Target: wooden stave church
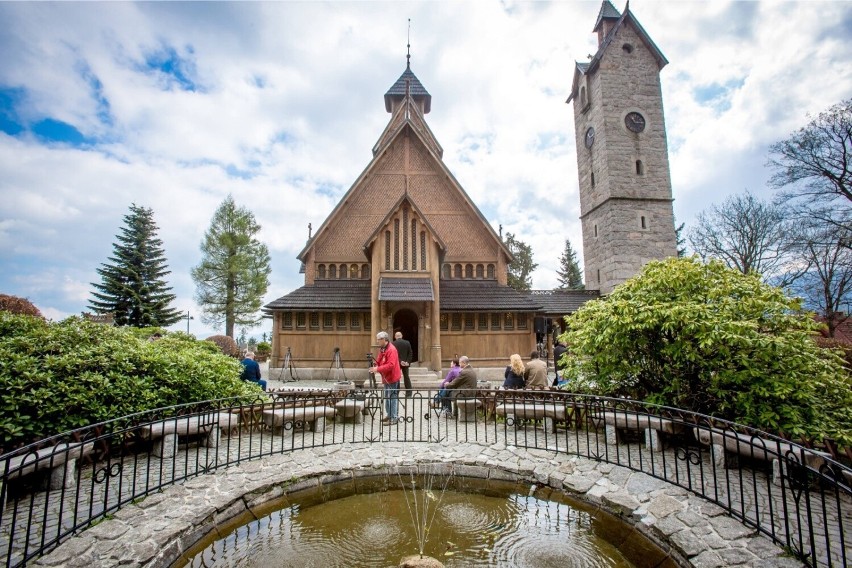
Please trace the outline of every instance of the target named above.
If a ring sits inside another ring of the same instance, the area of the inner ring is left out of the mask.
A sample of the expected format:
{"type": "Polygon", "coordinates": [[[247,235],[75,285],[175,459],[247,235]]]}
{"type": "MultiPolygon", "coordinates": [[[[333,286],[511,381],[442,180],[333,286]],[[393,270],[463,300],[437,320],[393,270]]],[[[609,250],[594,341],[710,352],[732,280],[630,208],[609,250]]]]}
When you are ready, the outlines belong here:
{"type": "MultiPolygon", "coordinates": [[[[565,325],[561,319],[600,294],[599,290],[540,290],[520,293],[506,285],[511,253],[441,159],[443,151],[424,118],[431,109],[431,97],[408,65],[385,95],[385,108],[392,116],[373,149],[372,160],[299,254],[306,284],[264,307],[273,320],[272,366],[281,368],[291,363],[315,377],[327,378],[338,357],[345,369],[365,369],[368,352],[376,350],[375,332],[401,330],[414,348],[416,365],[440,372],[456,353],[469,355],[475,367],[502,370],[512,352],[526,357],[542,340],[552,353],[552,331],[565,325]]],[[[594,31],[599,33],[598,61],[606,56],[612,39],[599,32],[600,21],[609,22],[607,29],[616,35],[623,25],[644,32],[628,8],[620,15],[608,0],[603,1],[594,31]]],[[[649,259],[638,260],[634,273],[649,259]]],[[[588,245],[584,227],[584,248],[588,245]]]]}

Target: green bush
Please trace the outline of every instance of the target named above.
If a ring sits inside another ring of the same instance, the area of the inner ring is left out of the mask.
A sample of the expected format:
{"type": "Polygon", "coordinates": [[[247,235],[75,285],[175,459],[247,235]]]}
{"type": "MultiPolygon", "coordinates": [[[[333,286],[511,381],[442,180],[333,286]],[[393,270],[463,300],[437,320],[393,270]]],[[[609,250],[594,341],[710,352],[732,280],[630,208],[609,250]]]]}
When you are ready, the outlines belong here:
{"type": "Polygon", "coordinates": [[[561,336],[570,349],[568,360],[575,390],[614,396],[623,396],[678,407],[742,423],[795,439],[835,438],[844,447],[852,447],[852,381],[836,351],[818,347],[813,339],[817,325],[809,314],[801,312],[798,300],[787,297],[782,290],[762,283],[757,275],[744,275],[717,262],[705,264],[692,257],[649,263],[640,274],[615,289],[608,297],[588,303],[567,319],[569,330],[561,336]]]}
{"type": "Polygon", "coordinates": [[[223,355],[217,346],[182,333],[168,334],[157,340],[151,340],[136,331],[93,323],[74,317],[58,323],[49,323],[34,317],[0,312],[0,442],[4,450],[68,430],[154,408],[210,399],[257,394],[257,387],[239,380],[241,366],[235,359],[223,355]]]}

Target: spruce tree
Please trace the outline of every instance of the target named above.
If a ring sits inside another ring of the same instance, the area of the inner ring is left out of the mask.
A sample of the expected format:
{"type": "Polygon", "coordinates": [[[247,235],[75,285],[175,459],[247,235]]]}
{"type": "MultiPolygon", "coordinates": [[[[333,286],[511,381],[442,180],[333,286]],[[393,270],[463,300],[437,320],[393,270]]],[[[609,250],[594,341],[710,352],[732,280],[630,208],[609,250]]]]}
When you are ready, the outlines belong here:
{"type": "Polygon", "coordinates": [[[230,194],[216,211],[201,246],[203,255],[201,263],[192,269],[192,277],[196,284],[196,300],[203,310],[201,318],[204,323],[225,326],[225,335],[233,337],[235,325],[254,326],[260,322],[259,312],[262,299],[269,285],[270,259],[267,247],[254,238],[261,228],[250,211],[235,204],[230,194]]]}
{"type": "Polygon", "coordinates": [[[504,241],[514,258],[508,267],[507,282],[509,286],[519,291],[529,291],[532,285],[531,274],[539,264],[533,262],[533,255],[531,247],[524,242],[516,238],[514,234],[507,232],[506,237],[504,241]]]}
{"type": "Polygon", "coordinates": [[[113,314],[116,325],[139,327],[165,327],[177,322],[183,317],[180,312],[170,306],[176,297],[162,278],[170,273],[167,267],[161,240],[157,236],[158,228],[154,222],[152,210],[132,204],[129,213],[123,217],[125,224],[113,245],[113,255],[96,271],[102,278],[102,283],[92,283],[94,290],[88,307],[98,314],[113,314]]]}
{"type": "Polygon", "coordinates": [[[566,239],[565,244],[565,248],[559,260],[559,268],[557,271],[559,285],[556,289],[565,290],[567,289],[580,290],[584,289],[584,285],[576,254],[571,245],[570,240],[566,239]]]}

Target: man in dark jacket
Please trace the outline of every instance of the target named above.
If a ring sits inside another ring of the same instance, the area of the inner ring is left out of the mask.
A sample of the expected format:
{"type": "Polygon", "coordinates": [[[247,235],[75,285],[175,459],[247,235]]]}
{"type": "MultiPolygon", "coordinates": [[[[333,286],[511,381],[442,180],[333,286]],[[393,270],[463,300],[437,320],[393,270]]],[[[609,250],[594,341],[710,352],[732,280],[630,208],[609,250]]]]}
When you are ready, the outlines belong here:
{"type": "Polygon", "coordinates": [[[254,352],[248,351],[241,362],[243,369],[241,376],[241,380],[258,383],[264,391],[266,390],[267,382],[261,378],[261,372],[259,364],[254,359],[254,352]]]}
{"type": "Polygon", "coordinates": [[[402,333],[398,331],[394,335],[393,345],[397,350],[400,366],[402,373],[405,390],[405,397],[409,399],[412,395],[412,386],[409,374],[409,368],[414,356],[411,344],[408,340],[403,339],[402,333]]]}
{"type": "Polygon", "coordinates": [[[565,380],[564,373],[565,365],[561,361],[562,357],[567,351],[565,344],[559,341],[554,349],[554,366],[556,373],[556,378],[554,379],[553,386],[557,385],[560,380],[565,380]]]}

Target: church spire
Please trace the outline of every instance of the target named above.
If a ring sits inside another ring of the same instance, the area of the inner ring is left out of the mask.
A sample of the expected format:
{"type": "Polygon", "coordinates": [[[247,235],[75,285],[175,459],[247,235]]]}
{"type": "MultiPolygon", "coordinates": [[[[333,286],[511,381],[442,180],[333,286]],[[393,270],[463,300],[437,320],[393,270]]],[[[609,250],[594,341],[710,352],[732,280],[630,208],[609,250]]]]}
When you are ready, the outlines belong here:
{"type": "Polygon", "coordinates": [[[386,111],[390,113],[394,112],[395,108],[410,96],[415,103],[419,106],[423,114],[428,114],[431,109],[431,96],[422,85],[411,69],[410,62],[411,57],[410,50],[410,18],[409,21],[409,29],[406,59],[406,69],[399,78],[384,95],[386,111]]]}

